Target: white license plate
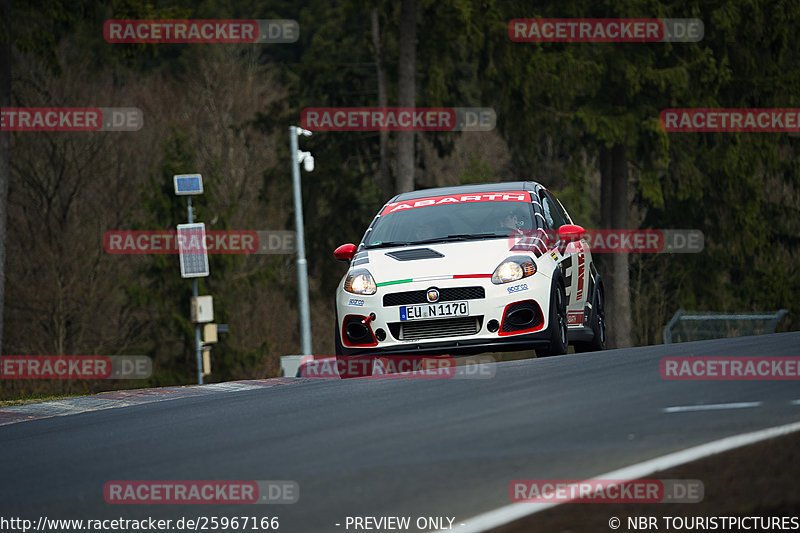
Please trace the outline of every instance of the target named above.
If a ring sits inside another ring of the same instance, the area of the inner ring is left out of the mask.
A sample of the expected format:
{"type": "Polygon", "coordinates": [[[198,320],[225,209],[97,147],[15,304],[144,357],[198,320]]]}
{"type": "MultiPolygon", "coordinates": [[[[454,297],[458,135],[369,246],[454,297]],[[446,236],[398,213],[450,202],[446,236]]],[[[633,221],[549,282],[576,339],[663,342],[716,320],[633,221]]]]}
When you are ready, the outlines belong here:
{"type": "Polygon", "coordinates": [[[408,306],[400,306],[400,320],[405,321],[457,317],[469,315],[468,302],[464,301],[457,301],[453,302],[449,302],[408,306]]]}

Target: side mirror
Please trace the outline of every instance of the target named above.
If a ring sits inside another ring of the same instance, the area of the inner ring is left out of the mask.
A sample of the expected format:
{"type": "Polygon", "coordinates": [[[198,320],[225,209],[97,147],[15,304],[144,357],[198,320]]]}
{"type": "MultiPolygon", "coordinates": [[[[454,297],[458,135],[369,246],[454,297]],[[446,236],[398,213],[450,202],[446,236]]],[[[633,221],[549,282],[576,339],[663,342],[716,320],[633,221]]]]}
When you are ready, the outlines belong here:
{"type": "Polygon", "coordinates": [[[586,235],[586,231],[583,227],[576,225],[570,224],[566,224],[561,226],[558,230],[558,235],[561,240],[567,242],[571,242],[582,239],[586,235]]]}
{"type": "Polygon", "coordinates": [[[357,248],[354,244],[348,243],[337,247],[333,253],[336,259],[342,261],[351,261],[355,254],[356,254],[357,248]]]}

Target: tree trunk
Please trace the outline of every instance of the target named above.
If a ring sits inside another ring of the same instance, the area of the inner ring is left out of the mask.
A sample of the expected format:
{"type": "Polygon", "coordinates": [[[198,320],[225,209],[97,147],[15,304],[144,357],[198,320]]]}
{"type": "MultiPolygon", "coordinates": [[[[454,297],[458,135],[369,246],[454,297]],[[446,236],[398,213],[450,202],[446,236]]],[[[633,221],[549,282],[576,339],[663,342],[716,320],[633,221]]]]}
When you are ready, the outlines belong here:
{"type": "Polygon", "coordinates": [[[600,224],[602,229],[608,229],[612,227],[611,217],[612,209],[612,181],[611,177],[613,172],[612,168],[612,150],[603,146],[600,150],[599,161],[601,176],[600,204],[601,212],[600,224]]]}
{"type": "MultiPolygon", "coordinates": [[[[3,337],[5,282],[7,222],[8,200],[10,134],[6,131],[0,131],[0,354],[3,354],[2,343],[3,337]]],[[[11,38],[10,34],[11,8],[11,0],[0,0],[0,21],[3,21],[0,30],[0,109],[10,107],[11,91],[11,38]]]]}
{"type": "MultiPolygon", "coordinates": [[[[377,8],[373,8],[371,12],[371,22],[372,38],[375,51],[375,61],[377,74],[378,106],[385,109],[388,105],[386,83],[386,73],[383,64],[383,58],[380,35],[380,28],[377,8]]],[[[382,192],[382,200],[386,201],[392,196],[391,177],[389,173],[389,164],[387,156],[387,151],[389,131],[380,131],[379,152],[380,159],[378,173],[376,177],[376,181],[382,192]]]]}
{"type": "MultiPolygon", "coordinates": [[[[611,261],[604,262],[611,265],[611,272],[605,275],[610,346],[615,348],[631,347],[631,319],[629,265],[628,253],[611,253],[611,261]]],[[[601,192],[609,188],[610,207],[601,206],[601,212],[610,215],[610,229],[625,230],[629,228],[628,173],[628,165],[626,155],[626,145],[616,143],[606,156],[610,159],[610,164],[601,165],[602,181],[601,192]]]]}
{"type": "MultiPolygon", "coordinates": [[[[416,0],[402,0],[399,41],[398,92],[398,101],[399,107],[415,108],[416,32],[416,0]]],[[[415,134],[412,130],[408,132],[398,132],[397,165],[397,193],[414,190],[415,134]]]]}

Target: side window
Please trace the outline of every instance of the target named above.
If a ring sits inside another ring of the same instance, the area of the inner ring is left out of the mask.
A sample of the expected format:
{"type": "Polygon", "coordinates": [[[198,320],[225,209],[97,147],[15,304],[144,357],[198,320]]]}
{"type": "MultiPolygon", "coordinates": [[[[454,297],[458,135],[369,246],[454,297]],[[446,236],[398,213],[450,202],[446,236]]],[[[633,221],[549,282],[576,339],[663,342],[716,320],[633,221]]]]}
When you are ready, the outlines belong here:
{"type": "Polygon", "coordinates": [[[565,224],[571,224],[572,222],[570,217],[569,217],[560,201],[554,196],[550,195],[552,198],[558,212],[561,216],[565,224]]]}
{"type": "Polygon", "coordinates": [[[565,224],[565,219],[561,212],[557,203],[550,194],[543,190],[540,194],[544,213],[545,221],[549,229],[557,230],[560,227],[565,224]]]}

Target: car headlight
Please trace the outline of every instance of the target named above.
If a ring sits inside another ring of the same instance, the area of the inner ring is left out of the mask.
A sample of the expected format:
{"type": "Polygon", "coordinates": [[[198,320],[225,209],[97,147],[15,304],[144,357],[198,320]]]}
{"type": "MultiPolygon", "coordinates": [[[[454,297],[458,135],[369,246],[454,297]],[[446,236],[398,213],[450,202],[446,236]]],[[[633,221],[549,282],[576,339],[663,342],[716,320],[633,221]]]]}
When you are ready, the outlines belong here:
{"type": "Polygon", "coordinates": [[[505,260],[497,267],[492,275],[491,281],[495,284],[502,284],[512,282],[533,275],[536,271],[536,266],[532,259],[526,256],[515,256],[505,260]]]}
{"type": "Polygon", "coordinates": [[[361,295],[371,295],[376,293],[377,289],[376,283],[368,270],[364,269],[357,269],[348,273],[344,286],[345,290],[348,292],[361,295]]]}

